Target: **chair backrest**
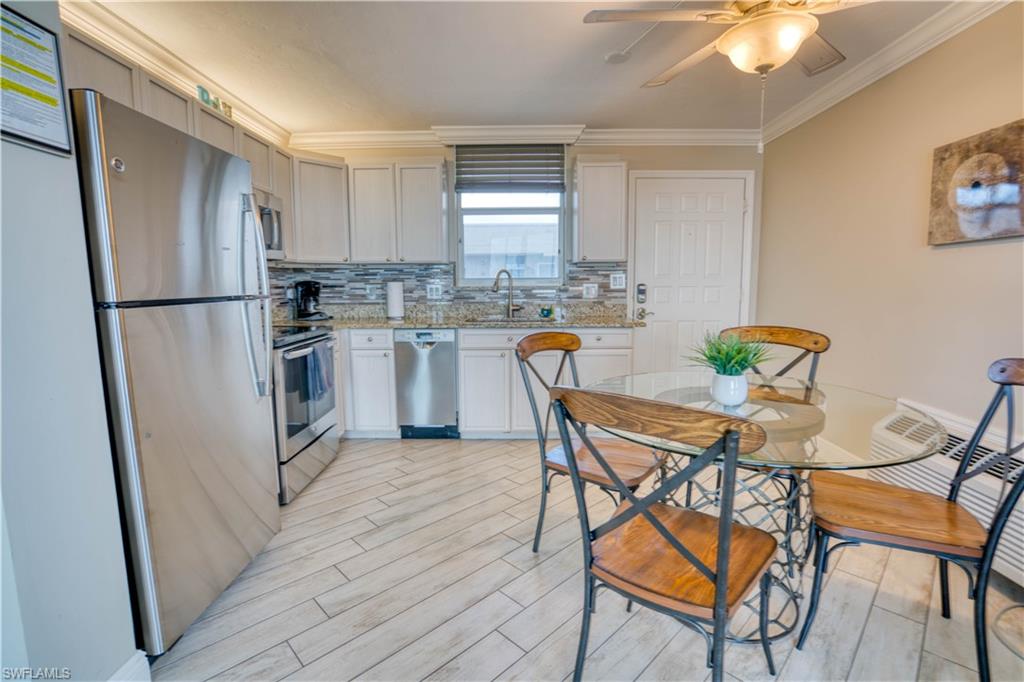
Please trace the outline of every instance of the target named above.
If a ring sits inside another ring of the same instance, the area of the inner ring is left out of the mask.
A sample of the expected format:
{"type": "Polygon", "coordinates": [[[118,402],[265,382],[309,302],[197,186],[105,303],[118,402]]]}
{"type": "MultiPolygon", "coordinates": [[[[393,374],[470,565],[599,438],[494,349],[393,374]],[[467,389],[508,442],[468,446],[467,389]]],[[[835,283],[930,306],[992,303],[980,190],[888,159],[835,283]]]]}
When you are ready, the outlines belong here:
{"type": "Polygon", "coordinates": [[[569,382],[574,386],[579,386],[578,377],[573,353],[581,348],[581,340],[577,335],[566,332],[539,332],[523,337],[516,346],[516,356],[535,425],[542,464],[545,459],[552,407],[549,403],[546,408],[544,419],[541,419],[537,397],[530,376],[534,376],[547,393],[553,385],[569,382]],[[552,376],[546,378],[530,359],[537,353],[554,353],[558,361],[557,368],[552,376]],[[568,367],[568,377],[564,376],[568,367]]]}
{"type": "Polygon", "coordinates": [[[993,362],[988,369],[988,378],[998,386],[995,394],[964,451],[956,473],[950,484],[949,500],[956,501],[963,484],[976,476],[992,471],[994,467],[1001,466],[1003,482],[995,512],[990,522],[988,535],[982,561],[990,565],[1000,538],[1006,526],[1012,511],[1024,491],[1024,457],[1020,456],[1024,448],[1024,441],[1014,445],[1014,388],[1024,386],[1024,358],[1005,358],[993,362]],[[1000,407],[1005,401],[1006,407],[1006,438],[1004,451],[991,453],[974,461],[978,447],[1000,407]]]}
{"type": "Polygon", "coordinates": [[[662,402],[570,387],[556,386],[550,391],[555,415],[574,489],[583,538],[585,566],[589,569],[592,562],[592,542],[641,514],[683,559],[693,565],[704,577],[715,585],[715,614],[725,613],[729,547],[731,538],[737,457],[761,448],[767,440],[762,426],[748,420],[662,402]],[[667,439],[704,449],[690,463],[661,482],[652,492],[640,499],[626,486],[586,434],[588,425],[667,439]],[[697,553],[672,534],[650,510],[651,505],[662,501],[706,468],[714,465],[719,458],[723,460],[720,492],[716,566],[712,569],[699,559],[697,553]],[[597,527],[591,528],[587,511],[583,485],[572,444],[572,432],[580,439],[630,506],[597,527]]]}
{"type": "MultiPolygon", "coordinates": [[[[779,377],[783,376],[810,355],[811,361],[807,380],[811,385],[815,383],[820,354],[828,350],[831,344],[830,338],[821,333],[793,327],[762,325],[732,327],[720,331],[720,337],[736,336],[743,341],[756,341],[767,344],[786,346],[799,349],[803,351],[790,362],[771,376],[779,377]]],[[[763,376],[761,369],[754,365],[753,372],[763,376]]]]}

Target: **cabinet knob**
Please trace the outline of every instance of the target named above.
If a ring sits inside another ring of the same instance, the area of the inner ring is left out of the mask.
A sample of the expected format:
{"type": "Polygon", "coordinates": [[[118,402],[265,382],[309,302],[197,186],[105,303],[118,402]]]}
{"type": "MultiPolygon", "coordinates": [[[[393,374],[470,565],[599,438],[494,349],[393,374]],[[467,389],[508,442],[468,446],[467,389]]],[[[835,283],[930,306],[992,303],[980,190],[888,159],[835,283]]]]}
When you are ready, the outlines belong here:
{"type": "Polygon", "coordinates": [[[391,262],[392,259],[389,257],[387,257],[386,260],[386,262],[391,262]]]}
{"type": "Polygon", "coordinates": [[[507,338],[507,342],[511,343],[513,341],[513,337],[512,336],[508,336],[507,338]]]}
{"type": "Polygon", "coordinates": [[[349,257],[347,256],[345,257],[343,257],[343,262],[347,262],[349,261],[349,257]]]}
{"type": "Polygon", "coordinates": [[[503,358],[506,357],[506,353],[505,352],[501,352],[499,356],[503,358]]]}
{"type": "Polygon", "coordinates": [[[597,336],[596,339],[597,342],[601,342],[602,340],[602,336],[597,336]]]}
{"type": "Polygon", "coordinates": [[[389,357],[389,353],[385,351],[382,356],[386,358],[389,357]]]}
{"type": "Polygon", "coordinates": [[[588,259],[588,257],[584,255],[582,258],[583,261],[587,261],[588,259]]]}
{"type": "Polygon", "coordinates": [[[402,263],[403,261],[404,263],[405,259],[404,257],[400,257],[399,259],[402,263]]]}
{"type": "Polygon", "coordinates": [[[367,337],[367,342],[372,342],[374,339],[374,337],[370,336],[367,337]]]}

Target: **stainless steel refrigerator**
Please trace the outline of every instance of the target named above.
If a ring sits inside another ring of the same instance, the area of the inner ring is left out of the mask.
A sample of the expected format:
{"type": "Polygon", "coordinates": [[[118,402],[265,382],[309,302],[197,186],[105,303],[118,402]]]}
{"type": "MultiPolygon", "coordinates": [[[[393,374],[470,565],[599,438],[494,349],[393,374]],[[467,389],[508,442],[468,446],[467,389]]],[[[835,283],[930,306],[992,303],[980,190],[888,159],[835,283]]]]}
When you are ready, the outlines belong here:
{"type": "Polygon", "coordinates": [[[224,589],[280,527],[270,382],[271,324],[264,245],[247,162],[89,90],[73,90],[72,101],[101,355],[128,548],[133,568],[135,604],[145,650],[152,655],[164,652],[224,589]]]}

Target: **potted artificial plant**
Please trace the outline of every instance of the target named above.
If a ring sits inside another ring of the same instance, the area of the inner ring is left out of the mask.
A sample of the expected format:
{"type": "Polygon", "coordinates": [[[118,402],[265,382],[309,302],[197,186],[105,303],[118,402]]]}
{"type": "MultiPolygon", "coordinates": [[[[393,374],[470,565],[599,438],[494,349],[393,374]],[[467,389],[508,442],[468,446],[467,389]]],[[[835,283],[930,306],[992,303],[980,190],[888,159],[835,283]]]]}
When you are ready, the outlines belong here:
{"type": "Polygon", "coordinates": [[[744,372],[753,366],[760,364],[769,357],[768,348],[765,344],[758,341],[744,341],[735,335],[720,336],[716,334],[707,333],[702,344],[694,349],[697,354],[689,358],[699,365],[711,368],[716,373],[712,381],[711,392],[713,399],[724,406],[730,407],[740,405],[747,399],[748,383],[744,372]]]}

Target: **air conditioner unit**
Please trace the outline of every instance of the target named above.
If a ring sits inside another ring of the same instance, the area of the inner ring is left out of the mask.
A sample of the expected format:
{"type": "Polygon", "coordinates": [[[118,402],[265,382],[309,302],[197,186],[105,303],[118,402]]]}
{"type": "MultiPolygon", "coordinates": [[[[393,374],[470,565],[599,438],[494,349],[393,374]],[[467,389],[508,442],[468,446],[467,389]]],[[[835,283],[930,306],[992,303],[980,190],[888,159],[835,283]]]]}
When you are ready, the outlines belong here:
{"type": "MultiPolygon", "coordinates": [[[[949,492],[949,486],[963,457],[970,434],[949,433],[946,445],[934,456],[912,463],[868,470],[868,475],[873,479],[946,497],[949,492]]],[[[1016,457],[1007,464],[995,465],[987,471],[966,481],[961,488],[957,501],[969,511],[987,528],[995,512],[1004,490],[1006,466],[1013,472],[1024,468],[1024,461],[1016,457]]],[[[905,452],[909,443],[918,444],[935,435],[935,427],[910,413],[899,412],[876,425],[871,449],[881,455],[887,451],[905,452]]],[[[1012,512],[998,547],[993,569],[1019,585],[1024,585],[1024,504],[1019,504],[1012,512]]],[[[972,464],[997,452],[980,444],[972,458],[972,464]]]]}

